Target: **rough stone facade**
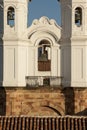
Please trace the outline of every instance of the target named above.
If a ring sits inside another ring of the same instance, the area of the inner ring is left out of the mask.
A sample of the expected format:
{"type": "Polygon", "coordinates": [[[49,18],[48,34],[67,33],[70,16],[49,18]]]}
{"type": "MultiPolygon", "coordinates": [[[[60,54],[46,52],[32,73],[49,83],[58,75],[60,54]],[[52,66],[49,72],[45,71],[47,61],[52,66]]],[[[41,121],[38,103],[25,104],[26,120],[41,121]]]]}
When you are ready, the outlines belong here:
{"type": "Polygon", "coordinates": [[[9,116],[13,115],[21,116],[19,115],[32,116],[56,116],[63,115],[61,116],[68,115],[83,115],[81,116],[87,115],[87,89],[83,88],[62,88],[46,87],[43,87],[39,88],[1,88],[0,91],[0,115],[5,116],[5,115],[9,116]]]}

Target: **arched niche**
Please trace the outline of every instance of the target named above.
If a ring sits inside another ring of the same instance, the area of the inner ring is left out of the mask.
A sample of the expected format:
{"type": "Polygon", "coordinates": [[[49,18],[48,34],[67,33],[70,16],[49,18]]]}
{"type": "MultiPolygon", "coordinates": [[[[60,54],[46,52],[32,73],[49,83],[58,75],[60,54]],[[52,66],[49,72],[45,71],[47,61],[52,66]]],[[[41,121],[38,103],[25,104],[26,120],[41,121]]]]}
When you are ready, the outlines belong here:
{"type": "Polygon", "coordinates": [[[51,71],[51,53],[50,55],[51,51],[51,46],[50,42],[44,39],[45,40],[40,41],[39,45],[38,46],[38,71],[51,71]]]}
{"type": "Polygon", "coordinates": [[[15,10],[11,5],[9,8],[8,6],[7,15],[7,24],[12,27],[15,25],[15,10]]]}
{"type": "Polygon", "coordinates": [[[81,26],[82,24],[82,8],[80,7],[76,7],[75,10],[75,23],[77,26],[81,26]]]}

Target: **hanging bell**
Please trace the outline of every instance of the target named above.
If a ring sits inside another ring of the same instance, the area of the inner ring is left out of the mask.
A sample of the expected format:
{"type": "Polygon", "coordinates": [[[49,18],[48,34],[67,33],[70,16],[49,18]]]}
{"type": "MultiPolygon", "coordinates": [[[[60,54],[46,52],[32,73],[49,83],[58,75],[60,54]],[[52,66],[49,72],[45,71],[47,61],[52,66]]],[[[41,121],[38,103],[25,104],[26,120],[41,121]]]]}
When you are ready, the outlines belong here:
{"type": "Polygon", "coordinates": [[[80,20],[81,19],[81,15],[79,14],[75,14],[75,18],[76,20],[80,20]]]}
{"type": "Polygon", "coordinates": [[[8,19],[10,20],[14,20],[14,12],[10,11],[8,13],[8,19]]]}

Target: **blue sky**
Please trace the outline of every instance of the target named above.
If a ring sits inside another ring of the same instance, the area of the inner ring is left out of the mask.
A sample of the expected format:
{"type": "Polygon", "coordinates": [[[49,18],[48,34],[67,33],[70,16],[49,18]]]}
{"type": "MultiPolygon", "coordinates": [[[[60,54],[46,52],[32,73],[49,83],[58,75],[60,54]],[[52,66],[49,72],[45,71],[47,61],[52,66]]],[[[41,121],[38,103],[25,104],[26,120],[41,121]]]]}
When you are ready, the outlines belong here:
{"type": "Polygon", "coordinates": [[[60,18],[61,20],[60,15],[60,3],[56,0],[32,0],[29,4],[29,10],[28,21],[28,25],[30,25],[34,19],[38,19],[42,16],[46,16],[51,19],[55,19],[58,24],[60,25],[61,24],[60,20],[61,22],[60,18]]]}

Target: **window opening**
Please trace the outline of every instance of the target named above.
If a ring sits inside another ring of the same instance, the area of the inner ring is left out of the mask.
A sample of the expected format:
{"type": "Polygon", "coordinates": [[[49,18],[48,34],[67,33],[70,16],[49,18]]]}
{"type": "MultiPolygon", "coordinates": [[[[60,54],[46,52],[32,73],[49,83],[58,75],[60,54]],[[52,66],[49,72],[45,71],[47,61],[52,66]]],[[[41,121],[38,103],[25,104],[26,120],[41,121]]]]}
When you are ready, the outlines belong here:
{"type": "Polygon", "coordinates": [[[79,7],[78,6],[75,10],[75,23],[77,26],[81,26],[82,24],[82,9],[79,7]]]}
{"type": "Polygon", "coordinates": [[[43,81],[43,85],[49,86],[50,84],[50,78],[44,78],[43,81]]]}
{"type": "Polygon", "coordinates": [[[41,41],[38,48],[38,61],[45,61],[50,60],[50,47],[51,49],[50,44],[49,42],[44,40],[45,41],[41,41]]]}
{"type": "Polygon", "coordinates": [[[15,12],[13,7],[9,7],[8,9],[7,16],[7,24],[11,26],[12,28],[14,26],[15,22],[15,12]]]}
{"type": "Polygon", "coordinates": [[[51,69],[51,64],[50,66],[51,62],[50,53],[51,47],[49,42],[45,40],[44,40],[40,42],[38,49],[38,70],[41,71],[50,71],[51,69]]]}

